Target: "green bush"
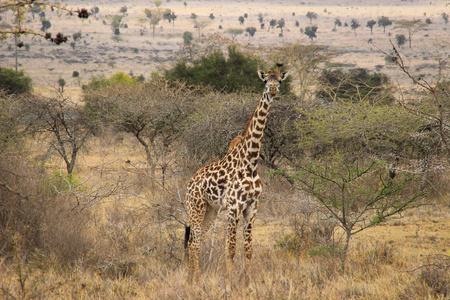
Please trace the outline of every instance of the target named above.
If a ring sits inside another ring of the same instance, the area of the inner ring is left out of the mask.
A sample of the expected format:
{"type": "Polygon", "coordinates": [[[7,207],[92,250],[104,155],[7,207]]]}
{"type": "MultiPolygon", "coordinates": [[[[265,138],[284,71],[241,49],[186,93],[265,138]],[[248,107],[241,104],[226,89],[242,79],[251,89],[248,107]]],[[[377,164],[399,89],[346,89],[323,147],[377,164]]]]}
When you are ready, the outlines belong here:
{"type": "MultiPolygon", "coordinates": [[[[200,86],[209,86],[218,91],[228,93],[241,92],[258,93],[263,90],[263,85],[256,73],[264,64],[260,58],[251,56],[238,51],[235,46],[230,46],[227,53],[220,51],[216,51],[195,61],[191,64],[184,61],[179,61],[172,69],[165,71],[165,77],[171,81],[186,81],[188,84],[200,86]]],[[[287,92],[289,87],[289,82],[283,82],[281,92],[287,92]]]]}
{"type": "Polygon", "coordinates": [[[28,92],[32,89],[32,79],[25,75],[23,71],[18,71],[17,73],[14,69],[0,67],[0,90],[4,90],[5,94],[19,94],[23,93],[28,92]]]}
{"type": "Polygon", "coordinates": [[[133,77],[123,72],[117,72],[108,78],[103,74],[97,77],[95,76],[92,77],[91,82],[88,83],[88,85],[83,85],[83,90],[89,90],[91,89],[96,90],[110,86],[121,84],[133,84],[144,81],[143,75],[137,77],[133,77]]]}

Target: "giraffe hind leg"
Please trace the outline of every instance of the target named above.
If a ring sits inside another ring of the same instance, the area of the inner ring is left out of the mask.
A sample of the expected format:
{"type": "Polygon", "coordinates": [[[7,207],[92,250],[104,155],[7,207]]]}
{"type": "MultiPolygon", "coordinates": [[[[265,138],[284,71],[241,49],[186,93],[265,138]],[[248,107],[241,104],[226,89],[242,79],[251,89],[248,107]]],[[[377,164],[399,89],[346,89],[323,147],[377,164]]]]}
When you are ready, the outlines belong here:
{"type": "Polygon", "coordinates": [[[205,202],[200,199],[194,198],[189,195],[186,200],[187,204],[187,210],[189,218],[190,228],[189,232],[188,249],[188,282],[192,282],[194,279],[198,281],[199,275],[199,261],[200,247],[202,240],[202,224],[205,216],[206,208],[205,202]]]}

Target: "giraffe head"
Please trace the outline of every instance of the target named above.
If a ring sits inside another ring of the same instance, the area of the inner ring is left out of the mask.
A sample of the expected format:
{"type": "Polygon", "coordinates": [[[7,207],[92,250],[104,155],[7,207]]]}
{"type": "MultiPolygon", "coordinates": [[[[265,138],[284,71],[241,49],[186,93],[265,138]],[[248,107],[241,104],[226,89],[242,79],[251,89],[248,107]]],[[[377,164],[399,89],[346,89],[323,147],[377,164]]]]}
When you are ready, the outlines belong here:
{"type": "Polygon", "coordinates": [[[263,81],[265,82],[266,93],[270,94],[271,97],[275,97],[278,91],[282,81],[286,79],[288,74],[288,72],[281,72],[280,70],[283,65],[284,64],[278,63],[277,62],[277,66],[275,70],[276,71],[268,70],[266,74],[262,71],[258,71],[259,78],[263,81]]]}

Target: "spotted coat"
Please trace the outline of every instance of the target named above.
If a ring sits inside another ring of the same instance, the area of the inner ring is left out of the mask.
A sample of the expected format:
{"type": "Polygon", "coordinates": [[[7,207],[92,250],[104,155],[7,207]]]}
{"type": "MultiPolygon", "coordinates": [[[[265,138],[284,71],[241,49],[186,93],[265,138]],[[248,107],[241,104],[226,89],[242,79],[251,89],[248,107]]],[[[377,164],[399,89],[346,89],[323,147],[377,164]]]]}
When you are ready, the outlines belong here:
{"type": "Polygon", "coordinates": [[[199,249],[204,236],[209,230],[217,216],[219,210],[225,210],[227,214],[227,272],[230,272],[236,248],[236,233],[238,222],[242,215],[244,223],[244,254],[246,258],[246,263],[249,264],[253,252],[252,239],[252,230],[263,186],[257,171],[257,167],[263,134],[272,101],[278,91],[281,81],[287,77],[287,72],[280,73],[280,64],[275,71],[259,72],[259,76],[266,84],[266,88],[256,107],[241,134],[232,141],[227,154],[218,161],[208,164],[197,171],[192,177],[187,186],[186,207],[189,219],[190,229],[188,247],[189,253],[188,280],[191,281],[199,276],[199,249]]]}

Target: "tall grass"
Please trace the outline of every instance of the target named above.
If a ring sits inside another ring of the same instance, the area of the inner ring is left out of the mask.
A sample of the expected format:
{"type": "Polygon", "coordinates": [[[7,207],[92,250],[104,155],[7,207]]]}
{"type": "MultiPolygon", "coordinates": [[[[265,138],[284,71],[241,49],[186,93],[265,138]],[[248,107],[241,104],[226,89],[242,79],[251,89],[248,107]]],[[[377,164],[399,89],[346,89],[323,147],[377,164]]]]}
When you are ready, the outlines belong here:
{"type": "Polygon", "coordinates": [[[231,280],[231,291],[226,291],[225,262],[225,218],[220,215],[215,228],[208,235],[202,247],[200,281],[191,286],[186,283],[187,273],[183,245],[184,229],[181,205],[185,175],[171,169],[165,187],[157,186],[153,191],[145,183],[146,170],[126,163],[124,158],[136,161],[132,151],[126,151],[127,141],[102,145],[86,154],[79,176],[83,178],[88,176],[95,165],[105,164],[97,158],[104,153],[121,156],[101,172],[95,173],[85,191],[119,177],[125,183],[119,197],[115,194],[94,205],[84,206],[79,204],[73,194],[56,185],[54,174],[24,160],[17,162],[2,160],[2,167],[22,174],[27,180],[26,184],[11,185],[19,195],[12,193],[8,196],[15,201],[2,201],[2,214],[9,213],[11,218],[1,237],[3,247],[0,263],[0,299],[131,299],[387,299],[446,299],[449,295],[449,249],[442,249],[450,237],[444,235],[429,239],[437,231],[450,231],[448,198],[432,208],[419,208],[402,219],[394,220],[371,230],[377,238],[360,239],[353,241],[346,268],[341,270],[339,232],[315,204],[313,200],[295,192],[283,179],[273,175],[264,177],[265,189],[255,228],[255,249],[252,266],[248,272],[251,284],[245,285],[242,235],[238,239],[238,248],[231,280]],[[420,234],[415,234],[403,224],[422,224],[420,234]],[[396,232],[397,238],[384,238],[385,231],[396,232]],[[414,241],[415,249],[403,242],[406,237],[414,241]]]}

